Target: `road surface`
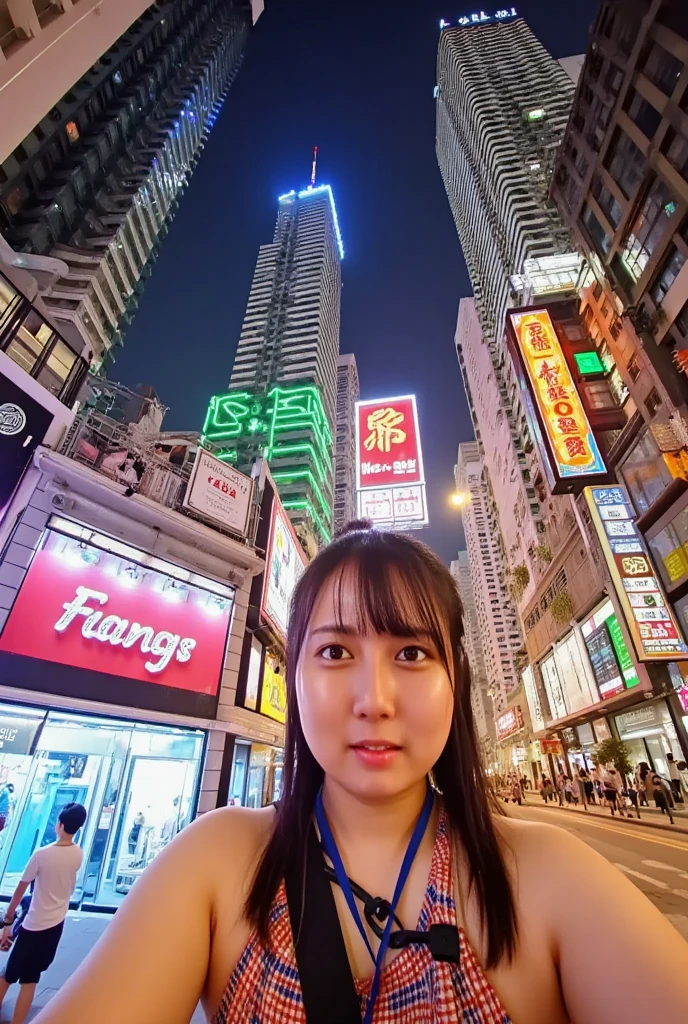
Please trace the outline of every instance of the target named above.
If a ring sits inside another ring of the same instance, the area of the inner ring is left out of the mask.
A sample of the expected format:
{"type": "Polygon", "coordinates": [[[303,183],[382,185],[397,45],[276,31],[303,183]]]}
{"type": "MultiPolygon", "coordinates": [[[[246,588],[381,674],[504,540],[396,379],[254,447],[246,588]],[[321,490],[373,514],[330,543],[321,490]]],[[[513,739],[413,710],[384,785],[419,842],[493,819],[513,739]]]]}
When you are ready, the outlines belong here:
{"type": "Polygon", "coordinates": [[[521,807],[509,805],[509,812],[518,817],[557,825],[570,831],[614,864],[651,899],[654,904],[674,925],[688,941],[688,835],[672,832],[668,829],[652,829],[625,823],[617,818],[604,819],[597,817],[588,819],[584,814],[531,804],[521,807]]]}

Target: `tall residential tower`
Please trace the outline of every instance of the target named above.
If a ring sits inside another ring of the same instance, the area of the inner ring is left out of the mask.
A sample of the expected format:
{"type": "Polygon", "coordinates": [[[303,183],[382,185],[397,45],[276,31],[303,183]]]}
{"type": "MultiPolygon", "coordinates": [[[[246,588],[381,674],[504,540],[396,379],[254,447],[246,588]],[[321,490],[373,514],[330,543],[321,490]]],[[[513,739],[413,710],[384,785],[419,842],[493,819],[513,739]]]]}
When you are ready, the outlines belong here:
{"type": "Polygon", "coordinates": [[[459,551],[457,560],[452,561],[450,568],[462,601],[466,648],[471,674],[471,702],[477,734],[485,752],[495,739],[494,711],[491,698],[476,597],[471,574],[468,551],[459,551]]]}
{"type": "Polygon", "coordinates": [[[335,451],[335,491],[334,514],[335,531],[340,530],[356,517],[355,423],[356,405],[360,395],[359,380],[355,356],[351,353],[339,356],[337,368],[337,397],[335,451]]]}
{"type": "Polygon", "coordinates": [[[34,271],[43,307],[66,336],[80,338],[95,370],[107,369],[130,322],[181,195],[241,63],[254,16],[260,14],[260,5],[246,0],[166,0],[153,4],[122,0],[97,3],[0,3],[0,264],[34,271]]]}
{"type": "Polygon", "coordinates": [[[564,132],[574,92],[574,82],[560,64],[542,46],[522,19],[509,17],[503,21],[443,27],[439,45],[437,99],[437,156],[468,268],[475,301],[471,331],[477,330],[477,343],[484,346],[491,365],[493,397],[487,405],[478,401],[482,380],[472,379],[461,357],[461,334],[465,327],[460,320],[457,341],[466,390],[473,394],[472,411],[476,437],[482,442],[485,465],[496,491],[502,482],[515,494],[507,507],[499,503],[501,525],[509,563],[530,565],[536,545],[537,521],[540,515],[536,495],[529,483],[525,450],[531,445],[508,357],[502,350],[506,306],[520,302],[512,288],[518,285],[518,278],[549,259],[570,251],[569,235],[548,195],[554,155],[564,132]],[[484,443],[484,438],[503,422],[507,437],[504,450],[484,443]],[[510,521],[501,523],[503,507],[510,521]]]}
{"type": "Polygon", "coordinates": [[[284,505],[295,524],[311,535],[317,544],[329,542],[333,531],[334,491],[334,456],[333,443],[337,406],[337,362],[339,354],[342,241],[332,189],[326,184],[281,196],[273,242],[260,248],[228,394],[213,397],[204,429],[205,437],[226,448],[227,457],[245,470],[261,455],[266,457],[284,505]]]}

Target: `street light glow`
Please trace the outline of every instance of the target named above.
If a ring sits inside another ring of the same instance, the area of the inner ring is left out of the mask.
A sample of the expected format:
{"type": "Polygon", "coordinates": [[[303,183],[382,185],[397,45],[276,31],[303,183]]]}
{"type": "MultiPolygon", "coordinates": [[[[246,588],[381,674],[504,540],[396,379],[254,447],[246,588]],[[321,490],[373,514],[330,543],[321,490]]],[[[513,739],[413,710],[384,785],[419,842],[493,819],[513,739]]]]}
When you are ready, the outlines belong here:
{"type": "Polygon", "coordinates": [[[457,508],[461,508],[468,503],[469,499],[469,495],[465,492],[456,492],[451,495],[450,501],[453,507],[457,508]]]}

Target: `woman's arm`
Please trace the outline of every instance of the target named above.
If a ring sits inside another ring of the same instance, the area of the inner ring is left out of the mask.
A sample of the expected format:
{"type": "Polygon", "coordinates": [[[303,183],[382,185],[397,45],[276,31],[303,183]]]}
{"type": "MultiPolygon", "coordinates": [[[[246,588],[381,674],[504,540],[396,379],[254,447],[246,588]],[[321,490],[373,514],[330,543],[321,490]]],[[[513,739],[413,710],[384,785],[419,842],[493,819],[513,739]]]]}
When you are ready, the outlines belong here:
{"type": "Polygon", "coordinates": [[[548,828],[547,849],[541,851],[556,869],[547,876],[552,917],[552,928],[558,950],[561,985],[571,1024],[645,1024],[652,1019],[666,1024],[684,1024],[688,1019],[688,944],[645,896],[612,865],[589,847],[563,830],[548,828]]]}
{"type": "Polygon", "coordinates": [[[257,856],[255,812],[238,809],[228,809],[207,814],[179,834],[143,873],[88,958],[38,1017],[35,1024],[142,1024],[188,1024],[203,991],[209,968],[218,887],[222,887],[222,928],[228,933],[241,930],[246,874],[253,870],[257,856]]]}

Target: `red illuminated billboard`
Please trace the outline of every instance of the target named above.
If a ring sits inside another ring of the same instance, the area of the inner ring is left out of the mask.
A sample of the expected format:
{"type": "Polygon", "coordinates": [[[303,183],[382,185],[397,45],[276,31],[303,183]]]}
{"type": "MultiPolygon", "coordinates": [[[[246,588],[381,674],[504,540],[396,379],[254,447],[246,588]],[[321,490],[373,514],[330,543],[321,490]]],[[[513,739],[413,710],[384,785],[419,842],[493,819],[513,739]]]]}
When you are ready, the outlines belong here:
{"type": "Polygon", "coordinates": [[[358,489],[377,488],[425,483],[415,396],[404,396],[397,398],[358,402],[356,409],[356,468],[358,489]]]}
{"type": "Polygon", "coordinates": [[[33,558],[0,637],[0,651],[128,679],[170,687],[212,697],[218,692],[225,656],[233,599],[184,581],[78,539],[48,529],[33,558]]]}

